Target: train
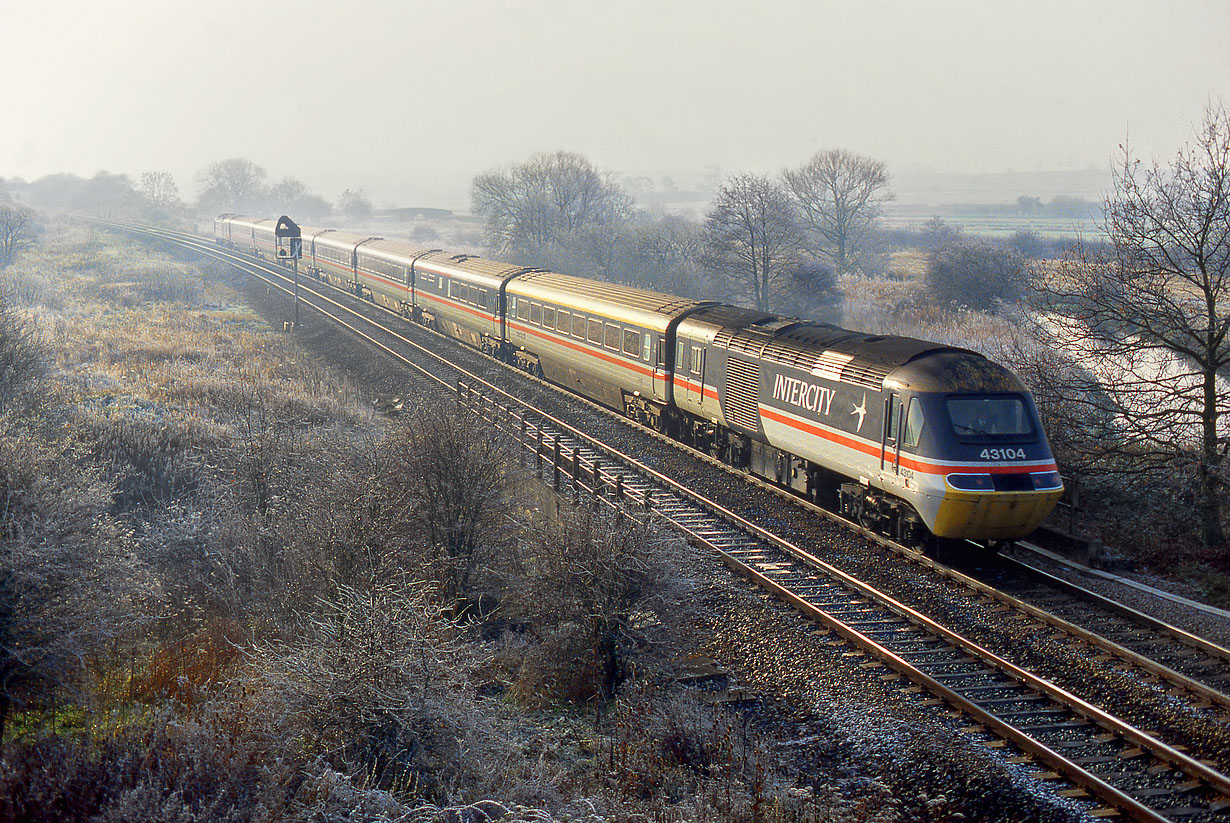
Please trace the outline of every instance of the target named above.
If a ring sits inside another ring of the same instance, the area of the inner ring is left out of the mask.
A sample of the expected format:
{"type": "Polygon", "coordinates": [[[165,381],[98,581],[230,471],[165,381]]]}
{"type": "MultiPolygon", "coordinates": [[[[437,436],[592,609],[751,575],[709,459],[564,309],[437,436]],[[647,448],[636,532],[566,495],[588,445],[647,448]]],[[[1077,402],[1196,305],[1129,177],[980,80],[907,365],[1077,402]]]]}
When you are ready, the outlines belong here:
{"type": "MultiPolygon", "coordinates": [[[[1010,370],[971,350],[906,337],[865,333],[712,301],[698,300],[416,245],[406,240],[307,226],[301,227],[301,272],[359,296],[626,415],[735,466],[839,512],[867,528],[905,541],[972,540],[991,546],[1028,535],[1038,527],[1059,500],[1064,487],[1030,391],[1010,370]]],[[[279,259],[274,219],[224,213],[214,220],[215,242],[264,258],[279,259]]]]}

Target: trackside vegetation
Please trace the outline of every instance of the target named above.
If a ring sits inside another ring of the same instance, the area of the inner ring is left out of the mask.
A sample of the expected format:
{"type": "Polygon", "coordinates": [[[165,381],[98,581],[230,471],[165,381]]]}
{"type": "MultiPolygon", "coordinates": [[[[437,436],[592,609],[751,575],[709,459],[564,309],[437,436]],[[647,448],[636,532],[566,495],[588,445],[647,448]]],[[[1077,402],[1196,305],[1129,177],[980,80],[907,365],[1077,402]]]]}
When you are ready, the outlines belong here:
{"type": "MultiPolygon", "coordinates": [[[[229,272],[51,218],[41,240],[0,276],[0,649],[0,818],[26,821],[437,820],[886,820],[932,808],[991,809],[992,799],[943,794],[973,768],[1010,787],[1012,778],[991,757],[971,768],[943,728],[904,752],[869,751],[867,732],[837,721],[803,733],[762,713],[711,699],[725,676],[687,677],[688,665],[740,612],[762,613],[764,605],[670,535],[557,501],[533,482],[494,432],[473,428],[447,400],[413,403],[399,414],[377,412],[362,387],[310,355],[253,310],[229,272]],[[799,759],[820,739],[831,757],[819,764],[799,759]],[[924,762],[949,764],[921,783],[914,778],[924,762]]],[[[1037,811],[1065,820],[1068,812],[1041,804],[1037,811]]]]}

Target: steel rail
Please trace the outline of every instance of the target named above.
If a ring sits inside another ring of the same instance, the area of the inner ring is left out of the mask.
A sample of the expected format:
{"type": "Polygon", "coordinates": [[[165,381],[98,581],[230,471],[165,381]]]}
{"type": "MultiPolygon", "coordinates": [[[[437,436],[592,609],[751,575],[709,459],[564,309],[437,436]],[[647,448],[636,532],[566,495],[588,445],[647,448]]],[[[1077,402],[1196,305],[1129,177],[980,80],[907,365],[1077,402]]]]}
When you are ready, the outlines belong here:
{"type": "MultiPolygon", "coordinates": [[[[1207,655],[1230,663],[1230,650],[1211,641],[1168,623],[1152,615],[1145,613],[1039,568],[1023,559],[1004,555],[1003,559],[1041,580],[1051,587],[1071,594],[1154,630],[1172,637],[1182,644],[1207,655]]],[[[1032,544],[1022,541],[1017,541],[1027,548],[1032,544]]]]}

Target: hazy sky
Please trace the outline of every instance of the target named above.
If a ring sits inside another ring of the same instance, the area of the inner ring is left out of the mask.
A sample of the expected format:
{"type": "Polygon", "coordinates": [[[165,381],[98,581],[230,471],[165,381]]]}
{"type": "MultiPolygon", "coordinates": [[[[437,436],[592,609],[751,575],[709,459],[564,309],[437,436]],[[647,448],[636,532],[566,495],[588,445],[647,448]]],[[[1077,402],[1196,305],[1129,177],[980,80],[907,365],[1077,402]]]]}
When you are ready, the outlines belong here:
{"type": "Polygon", "coordinates": [[[195,174],[214,160],[241,155],[265,167],[273,178],[297,176],[330,200],[346,185],[362,185],[377,203],[413,200],[415,205],[464,206],[467,181],[476,173],[544,150],[575,149],[611,171],[660,173],[674,170],[777,171],[827,147],[844,147],[886,160],[891,170],[988,171],[1105,167],[1126,134],[1145,155],[1173,153],[1210,98],[1230,97],[1230,2],[1223,0],[912,1],[725,0],[454,0],[390,2],[110,0],[0,0],[0,79],[5,98],[0,121],[0,177],[72,173],[171,171],[186,197],[196,197],[195,174]]]}

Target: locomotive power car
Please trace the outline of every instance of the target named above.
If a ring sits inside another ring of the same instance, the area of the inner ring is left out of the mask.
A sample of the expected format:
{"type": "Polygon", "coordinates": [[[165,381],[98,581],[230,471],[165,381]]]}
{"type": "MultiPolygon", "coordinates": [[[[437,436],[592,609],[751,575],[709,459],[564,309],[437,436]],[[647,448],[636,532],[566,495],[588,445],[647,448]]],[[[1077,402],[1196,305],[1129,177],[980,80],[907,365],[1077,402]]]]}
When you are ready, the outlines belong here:
{"type": "MultiPolygon", "coordinates": [[[[903,538],[937,537],[997,541],[1019,538],[1033,531],[1053,508],[1064,489],[1030,392],[1010,371],[973,351],[905,337],[870,335],[828,325],[411,245],[405,241],[302,226],[303,265],[310,274],[615,409],[753,473],[841,511],[864,525],[903,538]]],[[[261,256],[275,257],[274,220],[227,214],[215,220],[215,241],[261,256]]]]}

